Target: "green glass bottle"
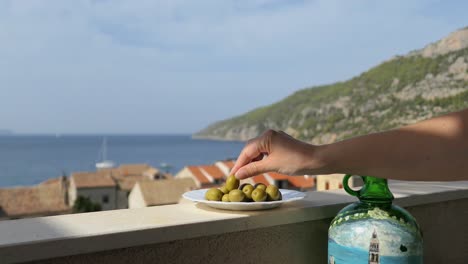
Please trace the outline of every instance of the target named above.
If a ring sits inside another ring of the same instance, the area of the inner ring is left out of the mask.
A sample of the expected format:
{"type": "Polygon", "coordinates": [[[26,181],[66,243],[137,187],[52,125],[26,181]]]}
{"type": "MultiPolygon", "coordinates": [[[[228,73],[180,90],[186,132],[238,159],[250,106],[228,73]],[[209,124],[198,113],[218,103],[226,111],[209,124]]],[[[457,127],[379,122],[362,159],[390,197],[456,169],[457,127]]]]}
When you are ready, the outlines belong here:
{"type": "Polygon", "coordinates": [[[351,195],[358,197],[359,201],[349,205],[342,209],[332,221],[329,228],[328,237],[328,264],[341,264],[345,263],[354,264],[368,264],[407,263],[416,264],[423,263],[423,250],[422,233],[415,219],[404,209],[392,204],[394,198],[388,187],[386,179],[365,176],[361,176],[365,185],[358,191],[352,190],[348,185],[348,181],[351,175],[346,175],[343,180],[344,189],[351,195]]]}

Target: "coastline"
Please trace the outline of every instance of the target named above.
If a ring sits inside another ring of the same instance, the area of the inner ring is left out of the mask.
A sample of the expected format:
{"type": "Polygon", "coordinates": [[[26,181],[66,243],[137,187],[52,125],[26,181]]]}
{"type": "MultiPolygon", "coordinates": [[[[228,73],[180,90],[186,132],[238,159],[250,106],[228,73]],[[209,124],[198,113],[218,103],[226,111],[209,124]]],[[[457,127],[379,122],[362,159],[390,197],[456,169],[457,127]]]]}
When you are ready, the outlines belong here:
{"type": "MultiPolygon", "coordinates": [[[[38,184],[48,179],[64,175],[69,175],[75,172],[95,170],[95,164],[99,159],[99,152],[103,135],[31,135],[17,134],[13,136],[0,136],[0,188],[28,186],[38,184]]],[[[115,135],[107,136],[109,158],[117,164],[137,164],[144,163],[159,168],[163,162],[172,166],[170,173],[177,174],[184,166],[200,164],[210,164],[218,160],[222,160],[237,156],[244,144],[237,141],[217,141],[192,140],[192,134],[179,135],[115,135]]]]}
{"type": "Polygon", "coordinates": [[[191,139],[196,140],[205,140],[216,141],[233,142],[241,142],[245,143],[247,140],[234,139],[226,138],[218,136],[201,135],[193,134],[192,136],[191,134],[191,139]]]}

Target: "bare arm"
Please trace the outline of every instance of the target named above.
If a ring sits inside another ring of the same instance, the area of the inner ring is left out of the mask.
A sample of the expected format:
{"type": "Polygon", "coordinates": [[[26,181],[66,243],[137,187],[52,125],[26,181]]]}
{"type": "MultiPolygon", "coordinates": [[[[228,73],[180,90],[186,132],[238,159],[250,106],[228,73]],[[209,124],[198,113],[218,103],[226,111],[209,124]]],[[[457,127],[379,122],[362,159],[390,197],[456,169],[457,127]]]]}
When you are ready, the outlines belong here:
{"type": "Polygon", "coordinates": [[[305,174],[312,174],[349,173],[359,175],[367,175],[392,179],[407,180],[442,181],[468,180],[468,108],[462,111],[424,121],[397,129],[354,138],[326,145],[316,146],[295,140],[282,132],[268,131],[261,136],[250,141],[241,153],[232,171],[239,178],[246,178],[262,172],[275,171],[292,175],[305,174]],[[266,158],[260,159],[266,154],[266,158]]]}

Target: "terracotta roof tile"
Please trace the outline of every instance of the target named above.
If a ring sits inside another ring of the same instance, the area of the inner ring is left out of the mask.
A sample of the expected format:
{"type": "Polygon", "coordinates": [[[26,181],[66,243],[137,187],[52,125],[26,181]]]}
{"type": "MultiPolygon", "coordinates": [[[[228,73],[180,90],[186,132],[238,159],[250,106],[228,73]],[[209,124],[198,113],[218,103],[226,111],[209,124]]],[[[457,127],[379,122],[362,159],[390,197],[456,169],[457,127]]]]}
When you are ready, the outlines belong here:
{"type": "Polygon", "coordinates": [[[200,165],[202,166],[198,166],[198,168],[210,175],[212,178],[217,179],[221,179],[225,177],[225,174],[215,165],[200,165]]]}
{"type": "Polygon", "coordinates": [[[61,181],[56,181],[51,183],[38,185],[31,187],[21,187],[0,189],[0,206],[2,209],[4,216],[15,217],[58,214],[67,212],[71,209],[65,204],[65,194],[66,190],[61,181]]]}
{"type": "Polygon", "coordinates": [[[87,188],[110,187],[114,187],[117,185],[116,184],[115,180],[111,177],[110,173],[106,171],[102,172],[100,171],[96,171],[98,172],[83,172],[73,173],[71,176],[77,188],[87,188]]]}
{"type": "Polygon", "coordinates": [[[137,182],[145,180],[150,180],[149,178],[141,175],[136,175],[138,176],[128,176],[121,178],[117,178],[116,180],[118,185],[121,190],[130,191],[134,186],[137,182]]]}
{"type": "Polygon", "coordinates": [[[151,168],[152,167],[147,164],[122,164],[117,168],[124,176],[133,175],[143,175],[144,172],[151,168]]]}
{"type": "Polygon", "coordinates": [[[148,178],[152,178],[157,175],[159,175],[165,177],[164,173],[162,173],[159,169],[152,167],[150,167],[150,168],[144,171],[143,171],[142,175],[148,178]]]}
{"type": "Polygon", "coordinates": [[[40,183],[40,185],[50,184],[54,184],[61,181],[63,179],[60,177],[56,178],[50,178],[40,183]]]}
{"type": "Polygon", "coordinates": [[[235,164],[235,161],[231,160],[227,161],[222,161],[222,162],[225,166],[229,168],[230,171],[234,166],[235,164]]]}
{"type": "Polygon", "coordinates": [[[270,172],[266,173],[273,179],[276,180],[287,180],[290,176],[282,174],[281,174],[274,172],[270,172]]]}
{"type": "Polygon", "coordinates": [[[182,194],[187,191],[195,189],[196,185],[193,179],[189,178],[184,178],[180,179],[162,180],[152,181],[148,180],[146,181],[142,181],[137,183],[139,186],[145,201],[148,206],[171,204],[179,203],[178,202],[181,198],[182,194]]]}
{"type": "Polygon", "coordinates": [[[262,183],[268,186],[270,184],[266,178],[262,173],[261,175],[254,176],[252,177],[252,181],[255,183],[253,184],[262,183]]]}
{"type": "Polygon", "coordinates": [[[200,171],[199,166],[187,166],[188,169],[201,184],[205,184],[210,183],[210,180],[200,171]]]}

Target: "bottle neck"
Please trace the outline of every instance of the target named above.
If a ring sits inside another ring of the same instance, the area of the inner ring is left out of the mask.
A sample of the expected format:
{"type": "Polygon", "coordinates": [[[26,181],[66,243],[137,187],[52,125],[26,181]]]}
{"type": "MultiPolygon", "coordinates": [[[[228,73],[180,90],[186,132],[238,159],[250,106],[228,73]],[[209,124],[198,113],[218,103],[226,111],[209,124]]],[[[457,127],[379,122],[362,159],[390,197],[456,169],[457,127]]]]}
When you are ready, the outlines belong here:
{"type": "Polygon", "coordinates": [[[373,177],[367,176],[363,176],[364,186],[359,192],[358,198],[363,202],[372,203],[391,203],[394,198],[393,194],[391,192],[388,187],[387,179],[373,177]]]}

